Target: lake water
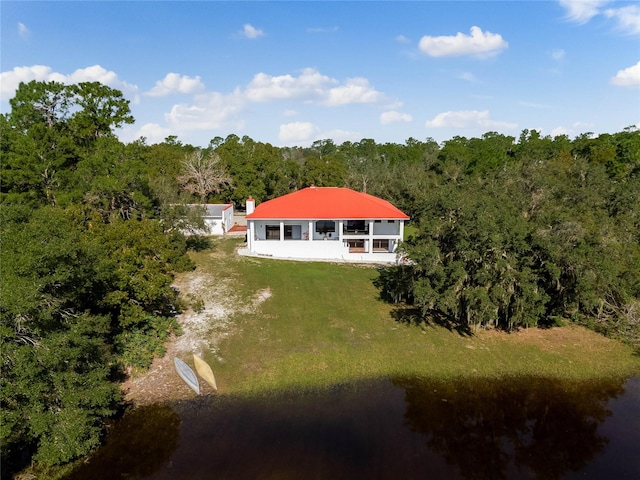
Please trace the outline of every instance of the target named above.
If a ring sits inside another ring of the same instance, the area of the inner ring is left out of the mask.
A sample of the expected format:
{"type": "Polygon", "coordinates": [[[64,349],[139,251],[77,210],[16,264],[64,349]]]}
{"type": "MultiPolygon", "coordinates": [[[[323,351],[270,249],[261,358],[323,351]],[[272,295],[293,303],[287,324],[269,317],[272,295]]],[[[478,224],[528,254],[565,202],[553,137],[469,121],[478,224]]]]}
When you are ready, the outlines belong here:
{"type": "Polygon", "coordinates": [[[68,478],[74,479],[345,479],[640,479],[640,376],[625,380],[568,382],[537,378],[448,382],[415,378],[369,381],[313,392],[297,392],[246,399],[221,396],[202,397],[170,406],[153,406],[133,410],[111,428],[106,445],[68,478]]]}

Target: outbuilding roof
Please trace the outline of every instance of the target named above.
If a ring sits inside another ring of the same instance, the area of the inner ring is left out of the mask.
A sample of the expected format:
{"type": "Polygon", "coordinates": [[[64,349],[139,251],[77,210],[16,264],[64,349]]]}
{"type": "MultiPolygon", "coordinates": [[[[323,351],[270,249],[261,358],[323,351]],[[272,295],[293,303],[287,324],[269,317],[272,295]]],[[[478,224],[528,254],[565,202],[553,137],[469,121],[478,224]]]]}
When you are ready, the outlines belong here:
{"type": "Polygon", "coordinates": [[[224,211],[234,206],[231,204],[205,204],[206,212],[205,216],[208,217],[222,218],[223,214],[223,210],[224,211]]]}
{"type": "Polygon", "coordinates": [[[259,204],[251,214],[247,215],[246,219],[408,219],[409,217],[389,202],[371,195],[346,188],[334,187],[318,187],[312,186],[259,204]]]}
{"type": "Polygon", "coordinates": [[[187,207],[194,208],[204,208],[205,210],[203,216],[207,218],[211,217],[216,218],[222,218],[224,211],[234,206],[231,204],[186,204],[187,207]]]}

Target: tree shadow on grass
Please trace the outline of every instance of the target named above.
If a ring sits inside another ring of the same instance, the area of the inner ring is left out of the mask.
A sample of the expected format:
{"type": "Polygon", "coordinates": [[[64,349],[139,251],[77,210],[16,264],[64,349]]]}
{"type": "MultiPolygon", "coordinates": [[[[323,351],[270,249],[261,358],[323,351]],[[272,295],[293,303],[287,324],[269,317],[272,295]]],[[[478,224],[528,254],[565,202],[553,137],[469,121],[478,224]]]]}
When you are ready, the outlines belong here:
{"type": "Polygon", "coordinates": [[[209,237],[201,235],[191,235],[186,237],[186,241],[187,249],[192,250],[197,252],[209,249],[213,247],[213,243],[209,237]]]}
{"type": "Polygon", "coordinates": [[[430,317],[425,317],[419,308],[415,307],[399,307],[391,310],[391,315],[396,322],[411,326],[421,326],[421,325],[442,327],[450,331],[456,331],[459,335],[467,337],[473,336],[473,332],[468,326],[458,324],[454,318],[440,312],[431,312],[430,317]]]}

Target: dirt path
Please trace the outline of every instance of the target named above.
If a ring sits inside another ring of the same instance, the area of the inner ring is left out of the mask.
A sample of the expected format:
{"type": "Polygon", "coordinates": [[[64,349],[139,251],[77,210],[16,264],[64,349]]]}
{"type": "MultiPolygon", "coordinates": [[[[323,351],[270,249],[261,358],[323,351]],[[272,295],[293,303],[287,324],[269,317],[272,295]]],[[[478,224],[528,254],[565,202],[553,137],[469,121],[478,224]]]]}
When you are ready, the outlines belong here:
{"type": "MultiPolygon", "coordinates": [[[[174,285],[180,292],[181,296],[192,306],[177,317],[183,332],[181,336],[171,338],[164,356],[160,358],[155,358],[150,368],[146,373],[129,378],[122,386],[126,401],[139,405],[192,398],[196,395],[178,376],[174,368],[173,359],[177,356],[193,366],[192,354],[203,356],[213,355],[220,358],[218,349],[220,342],[231,334],[234,327],[232,319],[236,312],[254,312],[262,302],[271,296],[271,292],[267,290],[257,291],[248,303],[236,296],[230,280],[221,281],[207,272],[196,269],[195,271],[182,274],[176,277],[174,285]]],[[[212,389],[204,382],[200,382],[202,394],[212,394],[212,389]]]]}

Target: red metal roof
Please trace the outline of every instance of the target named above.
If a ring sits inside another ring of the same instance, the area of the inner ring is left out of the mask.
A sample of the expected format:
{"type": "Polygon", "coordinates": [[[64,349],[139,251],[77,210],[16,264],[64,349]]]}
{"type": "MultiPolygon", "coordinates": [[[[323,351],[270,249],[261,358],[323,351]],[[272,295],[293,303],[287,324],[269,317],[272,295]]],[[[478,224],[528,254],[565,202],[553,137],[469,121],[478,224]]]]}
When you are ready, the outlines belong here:
{"type": "Polygon", "coordinates": [[[246,219],[408,219],[408,216],[387,201],[371,195],[346,188],[332,187],[316,187],[312,186],[262,203],[256,207],[253,213],[247,215],[246,219]]]}

